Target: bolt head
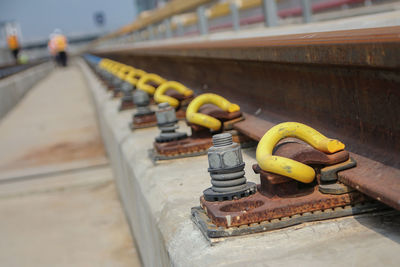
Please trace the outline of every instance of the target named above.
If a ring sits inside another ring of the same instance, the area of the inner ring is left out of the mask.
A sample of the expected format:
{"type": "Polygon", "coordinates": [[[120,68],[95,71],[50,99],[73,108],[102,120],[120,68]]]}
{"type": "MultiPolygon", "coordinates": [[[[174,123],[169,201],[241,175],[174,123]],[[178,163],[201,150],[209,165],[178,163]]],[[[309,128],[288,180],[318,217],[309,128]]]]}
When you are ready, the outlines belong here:
{"type": "Polygon", "coordinates": [[[141,90],[136,90],[133,94],[133,99],[134,103],[138,106],[145,106],[149,105],[150,101],[150,99],[147,93],[141,90]]]}
{"type": "Polygon", "coordinates": [[[172,107],[168,105],[168,107],[162,108],[161,108],[157,111],[156,112],[157,123],[161,125],[164,124],[174,123],[177,121],[175,109],[172,107]]]}
{"type": "Polygon", "coordinates": [[[243,164],[243,162],[240,145],[234,142],[232,145],[221,147],[212,147],[208,150],[208,154],[209,168],[212,169],[228,169],[239,166],[243,164]]]}
{"type": "Polygon", "coordinates": [[[213,169],[217,169],[222,168],[222,162],[219,155],[216,153],[209,153],[208,155],[209,167],[213,169]]]}
{"type": "Polygon", "coordinates": [[[237,151],[228,151],[222,154],[222,156],[223,162],[226,167],[234,167],[238,165],[239,165],[240,161],[238,154],[237,156],[237,151]]]}
{"type": "Polygon", "coordinates": [[[129,84],[131,83],[125,82],[124,82],[121,87],[121,90],[125,93],[130,93],[133,89],[133,85],[129,84]]]}

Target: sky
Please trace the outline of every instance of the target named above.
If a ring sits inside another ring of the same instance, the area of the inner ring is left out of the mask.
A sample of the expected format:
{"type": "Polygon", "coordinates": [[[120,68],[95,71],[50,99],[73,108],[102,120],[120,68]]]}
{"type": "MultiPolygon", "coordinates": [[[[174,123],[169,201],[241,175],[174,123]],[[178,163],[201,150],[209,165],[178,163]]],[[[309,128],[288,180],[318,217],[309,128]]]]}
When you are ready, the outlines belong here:
{"type": "Polygon", "coordinates": [[[114,30],[133,21],[136,14],[136,9],[134,4],[134,0],[0,0],[0,22],[10,20],[16,20],[20,24],[23,40],[25,42],[46,39],[55,28],[59,28],[67,35],[75,35],[95,33],[101,31],[95,24],[93,16],[95,12],[102,11],[105,15],[105,24],[104,28],[107,30],[114,30]]]}

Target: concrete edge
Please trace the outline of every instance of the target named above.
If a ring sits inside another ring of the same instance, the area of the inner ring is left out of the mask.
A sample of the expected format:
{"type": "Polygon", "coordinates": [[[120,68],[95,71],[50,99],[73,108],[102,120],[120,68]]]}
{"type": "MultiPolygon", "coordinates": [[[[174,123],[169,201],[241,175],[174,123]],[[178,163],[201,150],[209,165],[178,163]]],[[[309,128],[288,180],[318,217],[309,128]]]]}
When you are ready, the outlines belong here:
{"type": "Polygon", "coordinates": [[[35,66],[21,72],[5,78],[0,81],[0,120],[18,103],[31,88],[42,79],[49,74],[53,66],[53,62],[45,62],[35,66]]]}

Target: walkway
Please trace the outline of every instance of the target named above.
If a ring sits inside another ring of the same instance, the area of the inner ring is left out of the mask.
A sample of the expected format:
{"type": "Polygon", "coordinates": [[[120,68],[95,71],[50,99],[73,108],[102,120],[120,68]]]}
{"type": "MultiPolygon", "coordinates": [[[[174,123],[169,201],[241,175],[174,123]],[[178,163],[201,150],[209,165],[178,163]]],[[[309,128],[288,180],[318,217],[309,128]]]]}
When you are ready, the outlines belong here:
{"type": "Polygon", "coordinates": [[[93,107],[84,79],[76,66],[72,66],[65,69],[57,69],[30,91],[20,103],[0,122],[0,221],[0,261],[2,266],[140,266],[138,255],[133,245],[129,229],[120,204],[98,129],[93,107]]]}

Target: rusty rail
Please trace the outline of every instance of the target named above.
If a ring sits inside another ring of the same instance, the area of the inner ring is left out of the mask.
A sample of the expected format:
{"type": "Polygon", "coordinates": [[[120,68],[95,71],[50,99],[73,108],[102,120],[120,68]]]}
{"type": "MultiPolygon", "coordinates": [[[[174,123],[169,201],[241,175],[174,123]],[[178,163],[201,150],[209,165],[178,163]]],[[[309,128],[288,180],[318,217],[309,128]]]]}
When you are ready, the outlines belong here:
{"type": "MultiPolygon", "coordinates": [[[[220,2],[209,0],[174,0],[169,2],[164,6],[157,9],[142,12],[135,21],[122,27],[115,31],[100,38],[91,44],[95,45],[104,41],[119,37],[143,30],[146,39],[150,38],[154,31],[151,27],[163,22],[163,20],[170,20],[165,25],[156,30],[163,34],[170,30],[174,31],[181,27],[185,27],[192,26],[199,22],[199,14],[193,10],[199,7],[207,6],[204,15],[207,20],[210,20],[227,16],[232,14],[231,6],[233,3],[238,11],[260,8],[265,4],[263,0],[241,0],[220,2]]],[[[300,16],[305,14],[304,9],[309,10],[310,15],[315,12],[323,11],[347,5],[366,3],[369,1],[363,0],[329,0],[324,2],[311,4],[311,2],[298,3],[302,6],[296,6],[281,10],[276,10],[276,17],[285,18],[293,16],[300,16]]],[[[251,24],[265,21],[264,15],[249,18],[239,19],[235,22],[233,18],[231,22],[218,25],[218,26],[209,29],[213,30],[232,27],[238,30],[233,24],[237,24],[239,28],[241,24],[251,24]]],[[[186,32],[185,34],[199,33],[199,29],[192,32],[186,32]]],[[[167,34],[167,38],[171,37],[172,35],[167,34]]],[[[277,3],[281,0],[273,0],[277,3]]],[[[183,32],[176,34],[178,35],[183,34],[183,32]]],[[[134,41],[139,41],[136,37],[134,41]]]]}
{"type": "Polygon", "coordinates": [[[358,168],[339,173],[341,181],[393,207],[400,209],[400,118],[400,27],[387,27],[381,28],[304,34],[217,41],[204,41],[181,44],[177,43],[166,45],[161,44],[148,47],[137,46],[120,49],[97,51],[98,55],[112,58],[161,75],[169,80],[177,80],[198,92],[215,92],[224,96],[241,105],[243,111],[257,116],[248,115],[246,120],[235,125],[238,130],[257,140],[274,124],[284,121],[299,121],[315,128],[329,136],[343,141],[359,163],[358,168]]]}

